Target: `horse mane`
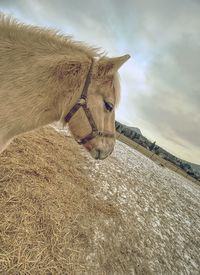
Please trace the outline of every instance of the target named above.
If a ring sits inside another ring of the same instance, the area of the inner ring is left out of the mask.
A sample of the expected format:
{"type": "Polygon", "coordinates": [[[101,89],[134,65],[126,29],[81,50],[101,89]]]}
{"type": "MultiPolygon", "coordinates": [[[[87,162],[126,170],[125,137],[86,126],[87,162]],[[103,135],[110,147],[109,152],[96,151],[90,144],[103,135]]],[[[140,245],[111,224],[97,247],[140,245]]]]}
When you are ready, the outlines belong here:
{"type": "Polygon", "coordinates": [[[22,43],[23,40],[23,45],[29,49],[36,47],[38,51],[53,52],[57,52],[60,54],[66,53],[70,51],[82,53],[89,57],[96,57],[101,58],[104,54],[101,48],[92,47],[83,42],[78,41],[74,41],[71,36],[64,35],[59,30],[51,29],[29,25],[20,22],[16,19],[10,16],[11,15],[6,15],[0,12],[0,36],[12,41],[22,43]]]}
{"type": "MultiPolygon", "coordinates": [[[[37,26],[29,25],[20,22],[16,19],[9,15],[6,15],[0,12],[0,37],[4,37],[6,41],[10,41],[20,48],[23,47],[23,51],[25,48],[27,52],[34,52],[38,55],[58,54],[60,56],[65,55],[69,55],[73,56],[75,55],[80,57],[85,56],[89,58],[101,59],[108,58],[105,53],[101,48],[92,47],[83,42],[78,41],[74,41],[71,36],[64,35],[59,31],[37,26]]],[[[116,105],[118,104],[120,96],[120,88],[119,77],[118,73],[114,73],[113,84],[115,93],[116,105]]]]}

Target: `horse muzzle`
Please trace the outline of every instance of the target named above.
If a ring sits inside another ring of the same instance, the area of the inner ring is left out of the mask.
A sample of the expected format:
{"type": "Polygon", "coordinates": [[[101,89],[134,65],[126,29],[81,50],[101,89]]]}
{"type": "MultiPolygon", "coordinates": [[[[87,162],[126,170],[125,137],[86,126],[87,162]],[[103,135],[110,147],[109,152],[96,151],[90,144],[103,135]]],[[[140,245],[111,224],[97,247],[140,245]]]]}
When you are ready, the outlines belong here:
{"type": "Polygon", "coordinates": [[[96,160],[103,160],[107,158],[113,151],[113,149],[108,151],[101,150],[97,149],[94,149],[90,151],[90,155],[96,160]]]}
{"type": "Polygon", "coordinates": [[[107,158],[113,152],[114,148],[114,145],[115,143],[113,139],[112,143],[110,139],[109,144],[96,144],[96,141],[94,140],[92,141],[87,143],[83,145],[85,148],[90,154],[94,159],[98,160],[102,160],[107,158]]]}

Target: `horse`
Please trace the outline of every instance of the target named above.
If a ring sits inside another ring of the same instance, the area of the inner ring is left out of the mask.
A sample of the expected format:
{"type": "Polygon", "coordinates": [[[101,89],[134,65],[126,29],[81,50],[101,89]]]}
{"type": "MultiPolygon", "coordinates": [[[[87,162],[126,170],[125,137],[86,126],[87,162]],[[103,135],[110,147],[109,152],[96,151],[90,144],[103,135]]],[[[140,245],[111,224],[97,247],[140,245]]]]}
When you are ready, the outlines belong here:
{"type": "Polygon", "coordinates": [[[112,153],[115,143],[115,111],[119,101],[120,93],[120,87],[118,69],[130,58],[129,54],[118,57],[109,57],[100,51],[100,49],[89,46],[82,42],[74,41],[71,36],[64,35],[57,31],[25,24],[5,14],[0,14],[0,154],[5,149],[14,137],[21,134],[52,123],[59,121],[64,125],[68,125],[74,139],[86,149],[94,159],[104,159],[112,153]]]}

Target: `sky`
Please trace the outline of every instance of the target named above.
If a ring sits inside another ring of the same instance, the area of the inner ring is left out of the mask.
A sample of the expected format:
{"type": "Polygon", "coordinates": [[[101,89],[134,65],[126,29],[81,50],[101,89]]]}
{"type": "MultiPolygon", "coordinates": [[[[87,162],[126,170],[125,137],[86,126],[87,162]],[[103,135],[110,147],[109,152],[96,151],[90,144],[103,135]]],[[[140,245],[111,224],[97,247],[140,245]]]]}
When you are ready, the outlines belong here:
{"type": "Polygon", "coordinates": [[[97,0],[0,0],[0,11],[12,15],[25,23],[58,29],[63,33],[71,35],[77,40],[86,42],[90,45],[100,47],[111,57],[130,54],[131,58],[120,68],[121,96],[121,101],[116,112],[116,119],[129,126],[138,127],[145,136],[173,154],[185,160],[200,164],[200,31],[200,0],[97,0]]]}

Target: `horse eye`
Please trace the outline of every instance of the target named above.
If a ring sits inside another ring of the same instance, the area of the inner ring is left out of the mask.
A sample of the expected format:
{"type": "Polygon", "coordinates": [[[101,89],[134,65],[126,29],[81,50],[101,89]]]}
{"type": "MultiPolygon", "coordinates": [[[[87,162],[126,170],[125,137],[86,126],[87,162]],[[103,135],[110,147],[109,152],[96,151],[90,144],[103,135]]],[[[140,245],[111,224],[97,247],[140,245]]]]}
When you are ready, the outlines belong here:
{"type": "Polygon", "coordinates": [[[106,111],[111,112],[113,109],[113,104],[108,102],[104,101],[104,103],[106,111]]]}

